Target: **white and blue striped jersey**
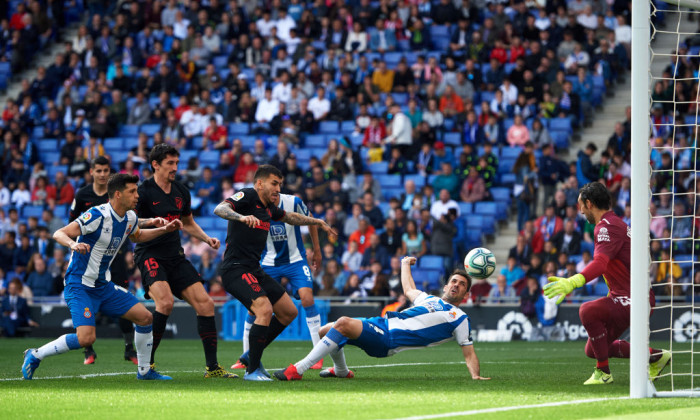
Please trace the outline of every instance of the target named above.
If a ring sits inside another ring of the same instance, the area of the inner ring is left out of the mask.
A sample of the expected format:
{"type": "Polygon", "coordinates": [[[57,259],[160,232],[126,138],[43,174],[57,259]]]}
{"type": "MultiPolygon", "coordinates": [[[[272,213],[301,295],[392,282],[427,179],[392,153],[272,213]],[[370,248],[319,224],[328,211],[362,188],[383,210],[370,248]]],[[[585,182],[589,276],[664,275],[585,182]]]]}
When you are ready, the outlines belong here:
{"type": "Polygon", "coordinates": [[[387,312],[385,316],[390,335],[391,345],[390,355],[409,349],[435,346],[454,339],[462,346],[472,345],[471,330],[469,317],[459,308],[448,303],[437,297],[423,292],[414,300],[414,306],[400,312],[387,312]]]}
{"type": "MultiPolygon", "coordinates": [[[[283,222],[277,222],[271,221],[270,228],[265,249],[263,251],[261,258],[261,266],[281,266],[301,261],[306,261],[306,251],[303,243],[300,226],[289,225],[283,222]]],[[[306,216],[310,215],[308,209],[301,199],[295,196],[286,194],[280,194],[280,202],[279,207],[286,212],[295,212],[306,216]]]]}
{"type": "Polygon", "coordinates": [[[110,204],[106,203],[98,206],[92,207],[75,220],[79,225],[81,233],[76,242],[90,244],[90,251],[85,254],[72,252],[66,274],[66,283],[79,282],[88,287],[95,287],[111,281],[110,265],[122,244],[137,228],[138,219],[134,211],[129,210],[123,218],[119,217],[110,204]]]}

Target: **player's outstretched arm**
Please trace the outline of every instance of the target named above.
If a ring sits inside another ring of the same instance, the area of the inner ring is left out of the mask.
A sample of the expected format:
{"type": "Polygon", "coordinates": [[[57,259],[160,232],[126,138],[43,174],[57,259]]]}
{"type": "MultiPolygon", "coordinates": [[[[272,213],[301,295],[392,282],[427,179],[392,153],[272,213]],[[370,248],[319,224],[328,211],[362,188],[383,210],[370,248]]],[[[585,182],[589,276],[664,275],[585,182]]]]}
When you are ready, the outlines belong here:
{"type": "Polygon", "coordinates": [[[181,229],[183,225],[181,221],[176,219],[168,223],[164,226],[158,228],[148,229],[138,229],[128,237],[134,242],[137,243],[142,242],[146,242],[154,239],[166,233],[175,231],[181,229]]]}
{"type": "Polygon", "coordinates": [[[285,216],[279,221],[292,225],[299,225],[318,226],[328,233],[333,235],[337,235],[330,225],[328,225],[325,221],[297,213],[291,212],[286,212],[285,216]]]}
{"type": "Polygon", "coordinates": [[[254,227],[260,224],[260,220],[253,216],[252,215],[244,216],[236,212],[227,201],[223,201],[214,209],[214,214],[226,220],[244,223],[251,228],[256,228],[254,227]]]}
{"type": "Polygon", "coordinates": [[[412,303],[422,292],[420,290],[416,289],[414,280],[412,276],[411,270],[411,266],[415,264],[417,260],[415,257],[405,256],[401,261],[401,281],[404,294],[412,303]]]}
{"type": "Polygon", "coordinates": [[[183,230],[191,236],[197,237],[197,238],[206,243],[213,249],[218,250],[220,246],[220,242],[217,238],[213,238],[207,235],[199,225],[195,221],[192,215],[190,215],[182,217],[183,230]]]}
{"type": "Polygon", "coordinates": [[[484,377],[480,376],[480,364],[473,345],[465,345],[467,346],[462,346],[462,350],[465,361],[468,368],[473,379],[478,380],[490,380],[491,378],[484,377]]]}
{"type": "Polygon", "coordinates": [[[60,244],[78,253],[83,254],[90,252],[90,244],[76,242],[75,239],[82,234],[78,222],[74,221],[53,233],[53,238],[60,244]]]}
{"type": "Polygon", "coordinates": [[[161,217],[156,217],[154,218],[147,218],[139,219],[137,223],[138,227],[142,229],[154,227],[161,227],[167,225],[168,221],[161,217]]]}

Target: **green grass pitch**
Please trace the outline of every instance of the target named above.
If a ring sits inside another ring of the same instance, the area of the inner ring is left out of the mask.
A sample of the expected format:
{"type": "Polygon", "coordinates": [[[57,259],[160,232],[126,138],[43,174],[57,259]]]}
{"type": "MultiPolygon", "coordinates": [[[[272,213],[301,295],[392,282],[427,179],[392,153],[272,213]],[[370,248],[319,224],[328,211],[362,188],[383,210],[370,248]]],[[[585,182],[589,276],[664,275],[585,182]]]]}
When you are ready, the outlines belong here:
{"type": "MultiPolygon", "coordinates": [[[[581,384],[592,372],[594,363],[583,355],[583,342],[549,343],[476,343],[476,349],[481,361],[482,375],[492,377],[491,382],[471,381],[457,344],[451,342],[435,348],[403,352],[391,358],[375,359],[352,347],[346,349],[347,362],[357,373],[353,380],[320,379],[317,371],[308,371],[301,382],[248,383],[241,380],[203,379],[203,353],[200,342],[187,340],[165,340],[158,350],[158,369],[175,377],[172,382],[140,382],[135,379],[135,365],[122,360],[122,343],[118,340],[98,340],[95,346],[98,354],[96,365],[82,365],[82,352],[76,351],[44,360],[32,381],[19,380],[23,349],[46,343],[44,339],[0,340],[0,419],[45,418],[196,419],[368,419],[474,417],[490,419],[517,419],[532,418],[555,419],[606,418],[700,419],[700,399],[683,398],[636,400],[625,399],[629,392],[629,366],[627,360],[611,359],[615,384],[599,387],[585,387],[581,384]],[[609,400],[566,405],[530,407],[526,406],[605,398],[609,400]]],[[[266,350],[263,361],[268,369],[279,369],[303,357],[311,346],[305,342],[276,342],[266,350]]],[[[220,363],[228,368],[235,361],[241,349],[240,342],[219,342],[220,363]]],[[[675,370],[690,371],[690,357],[679,355],[674,361],[675,370]]],[[[662,378],[656,383],[659,390],[670,390],[670,378],[662,378]]],[[[700,362],[696,361],[695,371],[699,372],[700,362]]]]}

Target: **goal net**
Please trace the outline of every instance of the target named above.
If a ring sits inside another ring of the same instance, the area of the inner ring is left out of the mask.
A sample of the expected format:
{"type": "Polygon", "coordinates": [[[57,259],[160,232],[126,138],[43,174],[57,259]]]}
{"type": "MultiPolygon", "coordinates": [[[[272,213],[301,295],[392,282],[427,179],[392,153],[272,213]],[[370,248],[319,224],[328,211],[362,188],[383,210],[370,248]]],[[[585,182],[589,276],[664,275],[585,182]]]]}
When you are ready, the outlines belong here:
{"type": "MultiPolygon", "coordinates": [[[[647,192],[651,194],[649,207],[649,242],[645,257],[650,259],[649,277],[656,299],[656,305],[649,323],[649,343],[651,347],[669,349],[672,353],[672,361],[652,386],[647,386],[643,396],[700,396],[700,368],[700,346],[700,248],[700,154],[696,150],[699,138],[700,96],[698,73],[700,66],[700,0],[679,0],[662,2],[647,0],[650,11],[646,24],[650,25],[651,42],[640,41],[648,47],[647,104],[632,102],[633,107],[643,107],[647,117],[649,146],[645,173],[632,173],[632,183],[648,183],[647,192]]],[[[637,151],[644,150],[646,145],[637,140],[632,142],[637,151]]],[[[633,359],[630,370],[639,369],[640,363],[636,366],[633,359]]],[[[634,386],[630,385],[631,393],[634,398],[634,386]]],[[[634,73],[635,58],[633,53],[632,64],[634,73]]]]}

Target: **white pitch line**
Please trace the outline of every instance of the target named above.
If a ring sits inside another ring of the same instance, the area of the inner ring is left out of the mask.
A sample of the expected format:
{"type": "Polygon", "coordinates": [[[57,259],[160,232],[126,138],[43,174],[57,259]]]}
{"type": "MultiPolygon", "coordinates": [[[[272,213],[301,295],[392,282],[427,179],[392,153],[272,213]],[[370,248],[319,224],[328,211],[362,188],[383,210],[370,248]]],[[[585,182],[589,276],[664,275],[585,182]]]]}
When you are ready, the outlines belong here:
{"type": "Polygon", "coordinates": [[[394,420],[422,420],[471,415],[482,414],[511,411],[524,409],[537,408],[557,407],[560,406],[581,404],[597,402],[620,400],[629,399],[629,397],[620,397],[616,398],[601,398],[582,400],[566,401],[529,405],[502,407],[498,407],[457,412],[444,413],[428,415],[406,417],[391,419],[394,420]]]}

